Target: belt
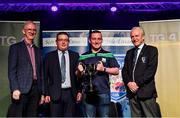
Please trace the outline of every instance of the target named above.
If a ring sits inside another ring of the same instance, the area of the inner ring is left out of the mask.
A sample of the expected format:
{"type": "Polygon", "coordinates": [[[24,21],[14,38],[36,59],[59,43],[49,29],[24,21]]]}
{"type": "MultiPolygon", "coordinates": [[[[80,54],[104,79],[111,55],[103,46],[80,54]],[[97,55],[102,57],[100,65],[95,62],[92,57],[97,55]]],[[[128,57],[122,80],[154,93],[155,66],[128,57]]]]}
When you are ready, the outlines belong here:
{"type": "Polygon", "coordinates": [[[33,84],[37,84],[37,80],[33,79],[33,84]]]}
{"type": "Polygon", "coordinates": [[[68,90],[71,90],[71,87],[67,88],[61,88],[61,90],[66,90],[64,91],[68,90]]]}

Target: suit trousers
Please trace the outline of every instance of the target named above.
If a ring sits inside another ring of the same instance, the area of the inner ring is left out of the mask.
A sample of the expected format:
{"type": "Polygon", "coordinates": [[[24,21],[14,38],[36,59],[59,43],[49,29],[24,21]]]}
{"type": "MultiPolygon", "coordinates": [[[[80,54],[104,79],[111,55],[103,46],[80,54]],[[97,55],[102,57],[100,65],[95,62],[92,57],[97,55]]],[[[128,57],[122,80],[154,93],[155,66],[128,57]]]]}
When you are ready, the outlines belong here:
{"type": "Polygon", "coordinates": [[[136,96],[130,99],[130,103],[131,113],[132,117],[161,117],[160,107],[159,107],[158,103],[157,103],[155,98],[143,99],[141,99],[136,96]]]}
{"type": "Polygon", "coordinates": [[[50,111],[51,111],[50,115],[53,117],[74,117],[75,115],[75,107],[76,103],[74,99],[72,93],[72,89],[70,88],[66,88],[68,89],[61,89],[61,98],[58,100],[54,100],[56,101],[51,100],[50,105],[50,111]]]}
{"type": "Polygon", "coordinates": [[[12,98],[11,97],[12,101],[12,102],[8,110],[7,116],[10,117],[36,117],[38,115],[37,112],[38,107],[40,98],[40,94],[39,94],[37,82],[34,82],[37,80],[35,80],[32,85],[31,90],[26,94],[21,94],[20,96],[20,100],[15,100],[12,98]]]}

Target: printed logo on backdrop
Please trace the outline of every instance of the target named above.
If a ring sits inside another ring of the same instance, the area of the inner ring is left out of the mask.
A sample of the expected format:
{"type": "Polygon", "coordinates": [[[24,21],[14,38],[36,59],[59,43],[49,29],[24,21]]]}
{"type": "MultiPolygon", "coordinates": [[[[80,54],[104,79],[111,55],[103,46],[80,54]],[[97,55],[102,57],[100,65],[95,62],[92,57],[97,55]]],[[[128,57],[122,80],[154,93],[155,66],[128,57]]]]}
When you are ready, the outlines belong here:
{"type": "Polygon", "coordinates": [[[17,42],[17,40],[15,36],[2,36],[1,34],[0,39],[0,46],[9,46],[17,42]]]}
{"type": "Polygon", "coordinates": [[[56,50],[56,41],[55,43],[57,33],[60,32],[66,32],[68,33],[70,37],[70,41],[69,45],[71,50],[78,52],[80,54],[85,53],[83,52],[87,51],[88,47],[88,40],[87,38],[89,34],[89,30],[57,30],[59,31],[55,30],[57,31],[43,31],[42,36],[43,34],[43,53],[45,54],[53,50],[56,50]]]}
{"type": "MultiPolygon", "coordinates": [[[[87,46],[87,37],[76,37],[70,36],[70,42],[69,46],[87,46]]],[[[54,37],[52,38],[43,38],[43,46],[46,47],[56,46],[56,40],[55,42],[56,38],[54,37]]]]}
{"type": "Polygon", "coordinates": [[[125,30],[101,30],[103,37],[103,44],[101,45],[106,46],[128,46],[132,45],[131,41],[129,35],[130,37],[130,31],[128,30],[129,31],[125,30]]]}
{"type": "Polygon", "coordinates": [[[151,41],[149,42],[155,43],[153,42],[166,41],[179,41],[178,38],[179,40],[178,36],[178,32],[170,32],[166,33],[152,33],[148,34],[148,39],[151,41]]]}

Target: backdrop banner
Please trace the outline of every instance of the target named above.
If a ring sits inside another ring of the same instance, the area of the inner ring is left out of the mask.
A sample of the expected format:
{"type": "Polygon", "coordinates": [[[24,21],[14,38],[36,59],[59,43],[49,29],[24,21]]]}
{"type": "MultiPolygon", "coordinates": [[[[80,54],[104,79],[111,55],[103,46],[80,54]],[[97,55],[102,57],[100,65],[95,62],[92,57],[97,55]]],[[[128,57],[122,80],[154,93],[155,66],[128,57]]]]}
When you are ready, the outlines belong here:
{"type": "MultiPolygon", "coordinates": [[[[130,116],[130,111],[128,99],[126,97],[126,91],[124,85],[124,84],[122,81],[121,74],[121,70],[124,64],[124,58],[127,50],[131,48],[132,46],[131,40],[130,37],[130,31],[128,30],[101,30],[103,37],[103,48],[113,53],[117,60],[120,66],[120,73],[118,76],[114,76],[110,75],[111,97],[111,101],[115,103],[118,111],[119,116],[128,117],[130,116]]],[[[42,35],[43,37],[43,51],[44,55],[48,52],[56,49],[56,45],[55,42],[56,38],[56,34],[61,31],[64,31],[69,33],[70,37],[70,49],[74,50],[75,51],[80,53],[78,54],[81,54],[87,51],[88,51],[89,47],[88,40],[89,32],[91,31],[87,30],[60,30],[58,31],[43,31],[42,35]]]]}
{"type": "Polygon", "coordinates": [[[133,46],[131,42],[130,35],[130,31],[128,30],[101,30],[103,37],[103,44],[102,44],[104,49],[109,51],[113,53],[118,62],[120,66],[119,71],[119,75],[109,75],[110,77],[110,81],[111,97],[111,101],[116,104],[116,108],[118,112],[118,116],[126,117],[130,117],[130,112],[129,101],[127,97],[126,96],[126,90],[124,84],[122,80],[121,71],[124,65],[124,60],[127,49],[128,51],[133,46]]]}
{"type": "Polygon", "coordinates": [[[68,33],[70,37],[70,49],[79,53],[80,54],[81,54],[87,50],[88,50],[88,39],[89,31],[87,30],[58,30],[54,31],[42,31],[43,47],[43,53],[44,55],[49,52],[53,50],[54,50],[58,49],[56,47],[56,41],[55,43],[57,33],[60,32],[68,32],[68,33]]]}
{"type": "MultiPolygon", "coordinates": [[[[22,32],[23,24],[24,26],[24,21],[0,21],[0,68],[1,66],[0,73],[0,117],[2,117],[6,116],[8,105],[9,107],[10,101],[10,96],[9,85],[7,72],[8,68],[8,55],[9,47],[10,45],[15,43],[21,40],[23,35],[22,32]]],[[[37,23],[38,29],[37,36],[37,40],[35,40],[35,42],[38,46],[39,42],[39,30],[40,22],[34,22],[37,23]]]]}
{"type": "Polygon", "coordinates": [[[160,105],[162,116],[167,117],[176,117],[180,116],[179,108],[180,104],[180,76],[180,57],[179,53],[180,49],[180,20],[176,19],[178,20],[170,20],[150,21],[144,21],[140,22],[140,24],[144,29],[146,34],[145,41],[149,44],[153,45],[157,47],[159,52],[159,56],[158,67],[156,77],[156,85],[158,93],[158,102],[160,105]]]}

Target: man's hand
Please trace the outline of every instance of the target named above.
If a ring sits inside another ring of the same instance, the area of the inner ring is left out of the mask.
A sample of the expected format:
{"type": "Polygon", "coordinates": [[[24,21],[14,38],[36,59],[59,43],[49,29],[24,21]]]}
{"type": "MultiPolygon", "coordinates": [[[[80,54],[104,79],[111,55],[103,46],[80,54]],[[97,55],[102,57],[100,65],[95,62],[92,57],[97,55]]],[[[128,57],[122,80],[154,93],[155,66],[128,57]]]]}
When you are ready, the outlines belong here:
{"type": "Polygon", "coordinates": [[[82,93],[80,92],[77,93],[76,101],[77,103],[81,101],[82,99],[82,93]]]}
{"type": "Polygon", "coordinates": [[[45,99],[45,103],[49,103],[51,100],[50,96],[46,96],[45,99]]]}
{"type": "Polygon", "coordinates": [[[75,72],[78,77],[81,77],[84,73],[84,68],[82,63],[80,62],[78,65],[76,72],[75,72]]]}
{"type": "Polygon", "coordinates": [[[139,88],[135,82],[129,82],[127,85],[132,92],[135,93],[137,92],[138,88],[139,88]]]}
{"type": "Polygon", "coordinates": [[[12,95],[13,99],[18,100],[20,99],[21,92],[18,90],[14,90],[12,95]]]}
{"type": "Polygon", "coordinates": [[[83,66],[80,62],[78,65],[78,70],[81,72],[85,71],[84,70],[83,66]]]}
{"type": "Polygon", "coordinates": [[[98,71],[102,71],[103,73],[104,69],[104,66],[102,61],[99,61],[97,65],[96,71],[97,70],[98,71]]]}
{"type": "Polygon", "coordinates": [[[41,98],[39,103],[40,105],[44,103],[45,102],[45,98],[44,95],[41,95],[41,98]]]}

